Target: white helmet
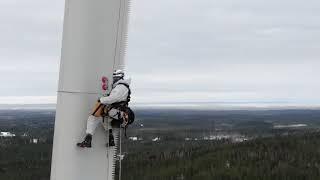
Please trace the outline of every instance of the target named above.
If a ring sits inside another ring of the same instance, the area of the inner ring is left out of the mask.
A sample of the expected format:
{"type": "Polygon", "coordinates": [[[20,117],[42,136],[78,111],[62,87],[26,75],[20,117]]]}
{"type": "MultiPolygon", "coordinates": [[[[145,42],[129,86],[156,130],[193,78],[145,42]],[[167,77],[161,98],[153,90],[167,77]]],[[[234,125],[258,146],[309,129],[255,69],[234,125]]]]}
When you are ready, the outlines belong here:
{"type": "Polygon", "coordinates": [[[113,74],[113,78],[116,79],[123,79],[124,77],[124,71],[119,69],[120,70],[115,70],[113,74]]]}

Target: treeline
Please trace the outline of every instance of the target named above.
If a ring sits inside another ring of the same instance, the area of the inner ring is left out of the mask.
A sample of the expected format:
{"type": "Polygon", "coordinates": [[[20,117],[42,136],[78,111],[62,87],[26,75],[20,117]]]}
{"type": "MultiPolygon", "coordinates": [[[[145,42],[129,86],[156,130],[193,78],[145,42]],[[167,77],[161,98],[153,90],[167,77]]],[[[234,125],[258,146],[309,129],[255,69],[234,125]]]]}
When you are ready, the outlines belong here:
{"type": "Polygon", "coordinates": [[[51,159],[51,154],[52,144],[45,143],[33,144],[24,138],[16,137],[14,138],[0,138],[0,179],[3,180],[49,180],[50,173],[51,159]]]}
{"type": "MultiPolygon", "coordinates": [[[[320,179],[320,132],[315,132],[320,126],[320,111],[264,111],[260,112],[234,111],[230,112],[176,111],[161,110],[157,111],[137,111],[137,120],[133,126],[129,128],[127,135],[141,137],[143,141],[124,141],[123,150],[126,154],[123,164],[122,180],[128,180],[254,180],[315,180],[320,179]],[[227,140],[221,141],[184,141],[185,137],[198,138],[209,135],[215,128],[227,133],[240,133],[256,139],[241,143],[235,144],[227,140]],[[293,123],[307,123],[309,128],[289,129],[274,129],[272,124],[290,124],[293,123]],[[156,137],[160,137],[161,141],[155,142],[150,140],[156,137]]],[[[13,138],[0,138],[0,180],[50,180],[51,155],[54,117],[54,112],[0,111],[0,130],[14,132],[17,136],[13,138]],[[34,137],[39,140],[38,144],[29,143],[34,137]]]]}
{"type": "MultiPolygon", "coordinates": [[[[241,143],[234,144],[227,140],[221,141],[169,141],[149,142],[151,141],[140,142],[126,141],[123,150],[127,153],[123,163],[123,167],[122,180],[174,180],[178,179],[183,180],[210,180],[214,179],[225,180],[313,180],[320,179],[320,132],[314,132],[308,133],[257,139],[241,143]]],[[[48,143],[32,144],[28,144],[17,138],[12,138],[11,140],[0,138],[0,180],[49,180],[50,175],[51,155],[52,144],[48,143]]]]}
{"type": "Polygon", "coordinates": [[[128,180],[144,179],[147,180],[169,180],[174,179],[197,180],[210,180],[214,179],[225,180],[313,180],[320,179],[320,133],[309,133],[302,135],[282,136],[270,138],[263,138],[243,143],[233,144],[227,141],[214,142],[210,141],[184,142],[179,143],[175,142],[167,143],[167,142],[158,144],[146,143],[145,151],[138,152],[138,149],[134,146],[130,146],[130,153],[123,163],[123,179],[128,180]]]}

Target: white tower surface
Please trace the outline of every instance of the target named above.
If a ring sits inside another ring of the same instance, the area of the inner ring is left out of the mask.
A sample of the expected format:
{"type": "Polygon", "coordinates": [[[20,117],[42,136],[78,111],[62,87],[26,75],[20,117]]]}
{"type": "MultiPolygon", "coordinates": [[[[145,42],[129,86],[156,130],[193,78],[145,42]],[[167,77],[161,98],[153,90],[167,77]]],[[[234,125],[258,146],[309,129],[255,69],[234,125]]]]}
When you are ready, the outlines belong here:
{"type": "Polygon", "coordinates": [[[106,148],[107,134],[102,127],[99,127],[93,137],[92,148],[81,149],[75,144],[82,141],[85,134],[86,122],[95,102],[102,95],[101,84],[101,77],[106,76],[109,80],[109,87],[111,87],[112,82],[112,73],[115,69],[124,68],[124,58],[126,42],[128,11],[128,0],[66,0],[61,62],[60,65],[60,74],[58,92],[53,149],[51,173],[51,180],[113,180],[114,148],[106,148]]]}

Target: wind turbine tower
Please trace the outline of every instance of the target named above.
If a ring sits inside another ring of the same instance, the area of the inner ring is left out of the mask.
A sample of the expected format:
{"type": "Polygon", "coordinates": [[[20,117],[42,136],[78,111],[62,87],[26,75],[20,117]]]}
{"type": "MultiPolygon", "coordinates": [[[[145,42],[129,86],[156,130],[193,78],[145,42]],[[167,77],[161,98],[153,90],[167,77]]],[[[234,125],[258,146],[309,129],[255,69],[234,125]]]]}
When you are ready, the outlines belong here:
{"type": "Polygon", "coordinates": [[[101,89],[101,77],[105,76],[109,79],[108,86],[111,87],[112,83],[112,74],[115,69],[120,69],[124,68],[124,59],[126,40],[129,2],[126,0],[66,0],[65,5],[65,12],[60,70],[58,92],[52,160],[51,173],[51,180],[114,180],[115,148],[106,148],[107,134],[101,126],[97,130],[93,138],[93,148],[83,149],[76,147],[76,142],[81,141],[85,134],[86,121],[95,102],[104,92],[101,89]]]}

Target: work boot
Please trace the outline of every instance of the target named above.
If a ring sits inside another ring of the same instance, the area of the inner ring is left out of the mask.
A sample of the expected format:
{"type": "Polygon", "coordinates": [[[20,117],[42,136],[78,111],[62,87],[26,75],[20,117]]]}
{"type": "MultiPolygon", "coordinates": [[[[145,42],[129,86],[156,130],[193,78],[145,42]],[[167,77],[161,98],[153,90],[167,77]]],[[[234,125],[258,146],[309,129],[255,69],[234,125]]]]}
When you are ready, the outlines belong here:
{"type": "Polygon", "coordinates": [[[83,148],[91,148],[92,147],[91,144],[92,139],[92,135],[88,134],[87,134],[83,142],[79,143],[77,143],[77,146],[83,148]]]}
{"type": "Polygon", "coordinates": [[[109,132],[109,146],[115,146],[114,135],[113,137],[112,129],[110,129],[109,132]]]}

